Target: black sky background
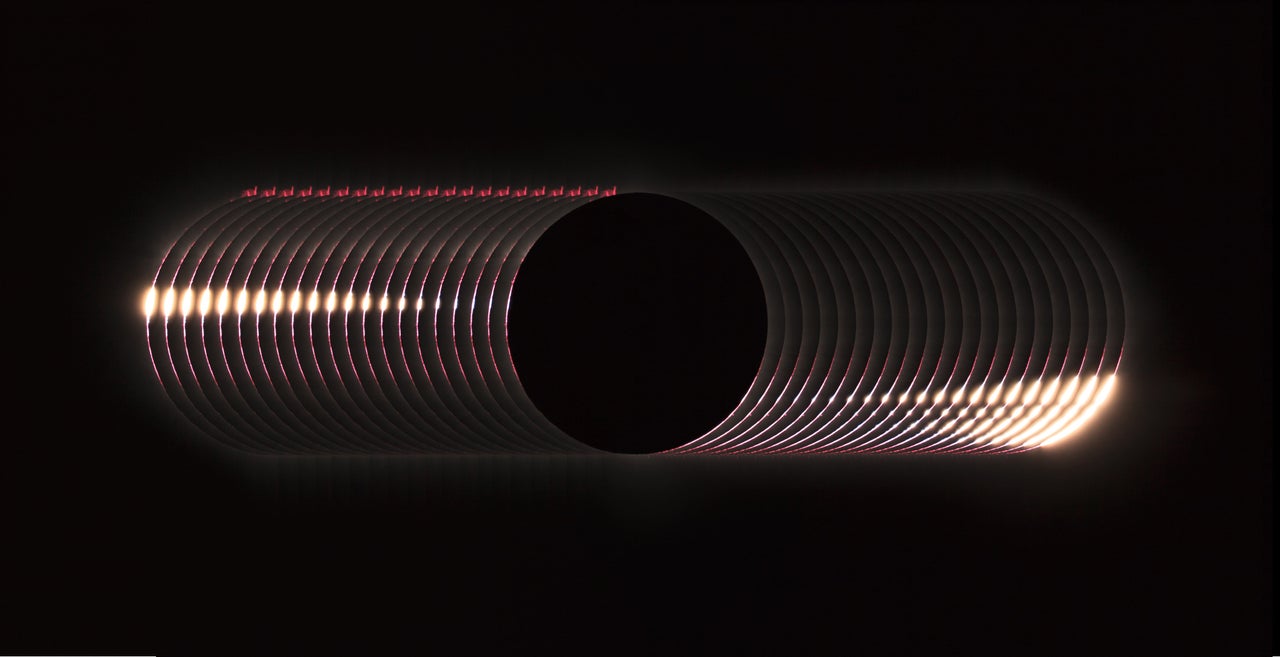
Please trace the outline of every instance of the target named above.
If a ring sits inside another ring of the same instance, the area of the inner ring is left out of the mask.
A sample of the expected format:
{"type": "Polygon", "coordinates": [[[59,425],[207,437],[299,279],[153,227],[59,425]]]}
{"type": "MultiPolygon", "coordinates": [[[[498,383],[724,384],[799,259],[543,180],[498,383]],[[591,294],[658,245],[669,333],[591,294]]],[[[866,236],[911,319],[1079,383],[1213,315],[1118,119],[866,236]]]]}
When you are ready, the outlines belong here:
{"type": "Polygon", "coordinates": [[[1271,10],[1269,4],[994,5],[796,5],[429,9],[408,13],[370,7],[279,12],[209,5],[189,10],[5,8],[4,31],[8,412],[0,653],[17,653],[851,654],[1257,654],[1271,651],[1271,10]],[[993,458],[419,460],[401,463],[254,463],[217,450],[167,407],[147,368],[136,301],[169,239],[196,214],[244,186],[282,183],[559,182],[654,190],[723,186],[994,187],[1032,190],[1069,205],[1114,247],[1134,321],[1116,396],[1099,425],[1052,453],[993,458]]]}

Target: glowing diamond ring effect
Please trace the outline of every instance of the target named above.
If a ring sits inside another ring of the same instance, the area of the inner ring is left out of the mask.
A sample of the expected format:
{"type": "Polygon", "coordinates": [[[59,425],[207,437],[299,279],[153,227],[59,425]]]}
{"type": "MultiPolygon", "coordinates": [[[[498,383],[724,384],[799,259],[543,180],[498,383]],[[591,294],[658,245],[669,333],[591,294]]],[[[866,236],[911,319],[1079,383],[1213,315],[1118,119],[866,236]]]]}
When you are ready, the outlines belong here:
{"type": "MultiPolygon", "coordinates": [[[[546,419],[521,387],[507,341],[507,320],[513,285],[523,259],[546,229],[575,208],[617,193],[617,188],[419,188],[408,189],[251,189],[200,218],[171,245],[140,303],[155,374],[180,411],[226,445],[253,452],[279,454],[593,453],[546,419]]],[[[735,409],[712,429],[666,454],[826,454],[856,452],[1006,453],[1050,446],[1078,432],[1112,395],[1122,352],[1125,320],[1121,285],[1100,244],[1068,214],[1033,196],[1004,193],[733,193],[670,194],[715,216],[739,240],[760,274],[769,316],[767,342],[757,375],[735,409]]]]}

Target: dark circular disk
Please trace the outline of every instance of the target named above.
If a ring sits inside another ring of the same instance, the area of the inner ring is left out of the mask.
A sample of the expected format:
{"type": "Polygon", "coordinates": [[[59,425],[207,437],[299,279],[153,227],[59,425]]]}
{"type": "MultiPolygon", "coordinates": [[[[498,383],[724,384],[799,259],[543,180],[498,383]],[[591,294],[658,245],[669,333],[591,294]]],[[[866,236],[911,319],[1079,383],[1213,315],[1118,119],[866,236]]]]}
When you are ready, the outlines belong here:
{"type": "Polygon", "coordinates": [[[518,271],[511,302],[508,332],[513,359],[521,382],[535,405],[550,421],[584,444],[616,453],[651,453],[679,446],[706,432],[727,416],[748,390],[762,359],[767,329],[766,303],[759,274],[739,240],[719,221],[688,203],[662,195],[635,193],[601,199],[575,209],[550,227],[535,244],[518,271]]]}

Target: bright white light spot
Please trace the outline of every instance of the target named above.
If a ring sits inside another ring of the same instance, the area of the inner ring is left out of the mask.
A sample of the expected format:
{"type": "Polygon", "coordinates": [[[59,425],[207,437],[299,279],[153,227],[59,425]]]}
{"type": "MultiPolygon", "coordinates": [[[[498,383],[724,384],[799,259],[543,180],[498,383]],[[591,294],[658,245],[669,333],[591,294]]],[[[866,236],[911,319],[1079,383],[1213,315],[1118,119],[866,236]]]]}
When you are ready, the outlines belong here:
{"type": "Polygon", "coordinates": [[[951,400],[952,404],[959,404],[964,398],[964,392],[962,387],[954,393],[951,400]]]}
{"type": "Polygon", "coordinates": [[[213,299],[211,289],[206,288],[199,294],[198,309],[199,313],[202,317],[207,316],[212,306],[213,299]]]}
{"type": "Polygon", "coordinates": [[[982,389],[978,388],[973,391],[969,398],[969,403],[972,405],[977,404],[981,401],[982,397],[982,389]]]}
{"type": "Polygon", "coordinates": [[[256,314],[260,314],[264,312],[267,306],[268,298],[266,290],[264,289],[259,290],[254,300],[254,311],[256,314]]]}
{"type": "Polygon", "coordinates": [[[898,402],[901,406],[901,404],[906,404],[909,399],[909,395],[904,392],[899,397],[898,402]]]}
{"type": "Polygon", "coordinates": [[[347,312],[351,312],[354,308],[356,302],[354,293],[349,291],[343,301],[343,310],[347,312]]]}
{"type": "Polygon", "coordinates": [[[238,315],[243,315],[248,310],[249,304],[249,293],[247,289],[242,289],[238,294],[236,300],[236,311],[238,315]]]}
{"type": "Polygon", "coordinates": [[[283,310],[285,303],[285,295],[281,289],[277,289],[272,297],[271,308],[273,313],[277,314],[283,310]]]}
{"type": "Polygon", "coordinates": [[[157,305],[157,289],[153,286],[146,291],[143,298],[142,307],[144,315],[148,320],[152,317],[155,312],[157,305]]]}
{"type": "Polygon", "coordinates": [[[383,296],[379,302],[379,310],[383,312],[387,311],[390,306],[390,301],[387,296],[383,296]]]}
{"type": "Polygon", "coordinates": [[[303,296],[300,290],[296,290],[290,295],[289,306],[290,313],[296,314],[301,310],[303,303],[303,296]]]}
{"type": "Polygon", "coordinates": [[[1050,382],[1043,390],[1040,397],[1039,402],[1042,405],[1050,403],[1056,398],[1058,389],[1060,385],[1060,378],[1053,378],[1050,382]]]}
{"type": "Polygon", "coordinates": [[[183,292],[180,298],[180,314],[184,317],[189,316],[192,310],[194,299],[194,294],[192,288],[186,288],[183,292]]]}
{"type": "Polygon", "coordinates": [[[1021,388],[1021,381],[1018,381],[1011,387],[1005,396],[1004,401],[1005,404],[1011,404],[1018,399],[1021,388]]]}
{"type": "Polygon", "coordinates": [[[338,307],[338,296],[335,289],[327,295],[325,305],[326,310],[331,313],[335,311],[338,307]]]}
{"type": "Polygon", "coordinates": [[[922,391],[917,396],[916,400],[916,404],[919,405],[924,404],[927,398],[926,392],[922,391]]]}
{"type": "Polygon", "coordinates": [[[418,298],[416,302],[415,309],[421,311],[424,307],[424,301],[422,298],[418,298]]]}
{"type": "Polygon", "coordinates": [[[442,302],[441,298],[437,297],[434,308],[437,310],[441,309],[442,302]]]}
{"type": "Polygon", "coordinates": [[[227,288],[223,288],[218,295],[216,305],[216,312],[221,316],[227,313],[231,304],[231,291],[227,288]]]}
{"type": "Polygon", "coordinates": [[[1113,373],[1107,377],[1088,403],[1086,408],[1070,424],[1055,435],[1048,437],[1045,442],[1041,443],[1039,447],[1045,447],[1056,444],[1073,434],[1090,419],[1109,398],[1116,382],[1116,377],[1113,373]]]}
{"type": "Polygon", "coordinates": [[[1036,400],[1042,383],[1040,379],[1036,379],[1028,388],[1023,395],[1022,402],[1024,404],[1031,404],[1036,400]]]}
{"type": "Polygon", "coordinates": [[[990,405],[994,404],[999,400],[1001,395],[1002,389],[1000,385],[996,385],[987,396],[986,404],[990,405]]]}
{"type": "MultiPolygon", "coordinates": [[[[1076,396],[1080,383],[1080,377],[1071,377],[1066,386],[1058,395],[1055,401],[1059,404],[1065,404],[1071,402],[1076,396]]],[[[1089,383],[1096,381],[1096,377],[1090,377],[1089,382],[1086,383],[1086,389],[1089,389],[1089,383]]]]}
{"type": "Polygon", "coordinates": [[[372,298],[370,294],[366,293],[361,300],[360,306],[362,311],[367,312],[372,306],[372,298]]]}
{"type": "Polygon", "coordinates": [[[176,293],[174,287],[170,287],[165,290],[161,306],[163,316],[167,318],[173,313],[175,305],[176,293]]]}
{"type": "Polygon", "coordinates": [[[308,297],[307,308],[310,313],[314,313],[320,308],[320,296],[319,292],[313,290],[308,297]]]}
{"type": "Polygon", "coordinates": [[[407,299],[403,297],[400,297],[397,305],[399,311],[405,311],[407,304],[407,299]]]}
{"type": "Polygon", "coordinates": [[[881,400],[881,404],[886,404],[890,402],[891,396],[887,393],[882,396],[881,400]]]}
{"type": "Polygon", "coordinates": [[[945,399],[945,390],[939,390],[936,394],[934,398],[934,404],[942,404],[945,399]]]}

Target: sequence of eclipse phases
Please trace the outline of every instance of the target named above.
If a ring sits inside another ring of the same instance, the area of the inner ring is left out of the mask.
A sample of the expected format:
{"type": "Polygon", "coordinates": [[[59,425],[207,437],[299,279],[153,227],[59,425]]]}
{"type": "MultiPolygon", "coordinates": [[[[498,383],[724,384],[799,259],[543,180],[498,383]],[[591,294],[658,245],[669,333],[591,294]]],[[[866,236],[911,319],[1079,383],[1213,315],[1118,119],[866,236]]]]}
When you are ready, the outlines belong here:
{"type": "Polygon", "coordinates": [[[1102,243],[1069,213],[1033,194],[979,191],[691,191],[652,193],[605,187],[251,188],[176,228],[139,300],[153,374],[171,402],[197,427],[231,449],[274,455],[648,454],[675,455],[902,453],[995,454],[1050,448],[1083,433],[1113,396],[1123,351],[1125,315],[1121,283],[1102,243]]]}

